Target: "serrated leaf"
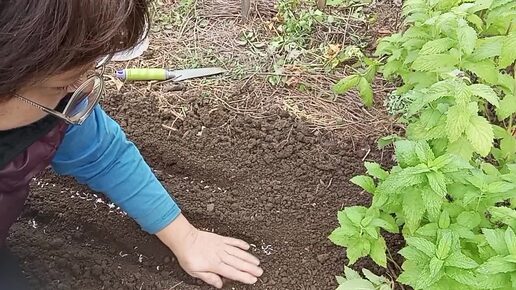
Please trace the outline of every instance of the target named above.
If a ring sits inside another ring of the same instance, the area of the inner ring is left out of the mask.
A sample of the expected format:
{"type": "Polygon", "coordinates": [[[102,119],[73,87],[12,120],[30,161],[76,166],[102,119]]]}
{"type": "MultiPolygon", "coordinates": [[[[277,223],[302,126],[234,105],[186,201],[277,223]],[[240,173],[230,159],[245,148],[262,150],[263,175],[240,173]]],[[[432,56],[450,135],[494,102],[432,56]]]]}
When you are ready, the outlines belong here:
{"type": "Polygon", "coordinates": [[[427,256],[432,258],[435,254],[436,250],[436,246],[431,242],[423,238],[415,237],[407,237],[406,240],[407,244],[422,252],[427,256]]]}
{"type": "MultiPolygon", "coordinates": [[[[354,238],[350,236],[349,232],[340,227],[336,229],[332,231],[332,232],[329,236],[330,241],[336,245],[343,247],[347,247],[352,244],[354,243],[354,238]]],[[[358,231],[357,234],[359,234],[358,231]]]]}
{"type": "Polygon", "coordinates": [[[438,170],[444,167],[453,162],[455,157],[453,155],[449,154],[444,154],[440,156],[439,156],[435,159],[429,163],[429,167],[434,170],[438,170]]]}
{"type": "Polygon", "coordinates": [[[437,222],[437,220],[441,211],[441,208],[444,201],[444,197],[442,197],[436,194],[433,190],[429,188],[423,191],[422,192],[422,199],[429,216],[430,219],[437,222]]]}
{"type": "Polygon", "coordinates": [[[446,274],[454,280],[458,282],[469,286],[473,286],[473,287],[477,286],[479,281],[478,280],[473,271],[462,269],[450,267],[446,269],[446,274]]]}
{"type": "Polygon", "coordinates": [[[340,284],[344,283],[344,282],[348,280],[343,277],[339,276],[335,276],[337,283],[340,284]]]}
{"type": "Polygon", "coordinates": [[[334,93],[339,94],[343,94],[350,90],[352,88],[357,86],[360,80],[360,76],[358,75],[349,75],[351,76],[347,76],[339,81],[338,83],[334,85],[332,89],[334,93]]]}
{"type": "Polygon", "coordinates": [[[427,172],[426,175],[429,184],[431,188],[437,195],[441,197],[445,197],[447,193],[445,178],[442,172],[427,172]]]}
{"type": "Polygon", "coordinates": [[[475,285],[481,289],[511,289],[510,286],[510,282],[507,278],[507,274],[494,274],[490,275],[482,274],[478,274],[477,277],[479,284],[475,285]]]}
{"type": "Polygon", "coordinates": [[[503,42],[499,62],[500,67],[504,68],[512,64],[516,59],[516,31],[513,30],[513,31],[506,36],[503,42]]]}
{"type": "Polygon", "coordinates": [[[364,230],[366,233],[374,239],[378,239],[379,236],[377,228],[376,228],[373,226],[367,226],[369,227],[365,227],[364,230]]]}
{"type": "Polygon", "coordinates": [[[484,99],[496,107],[500,106],[499,105],[499,98],[495,91],[490,87],[486,85],[480,84],[474,84],[470,86],[472,94],[476,96],[478,96],[484,99]]]}
{"type": "Polygon", "coordinates": [[[503,193],[512,190],[516,187],[516,184],[510,182],[500,181],[495,181],[497,182],[490,183],[487,188],[487,191],[490,193],[503,193]]]}
{"type": "Polygon", "coordinates": [[[422,218],[426,210],[424,204],[420,202],[422,198],[419,191],[415,191],[404,194],[403,199],[403,205],[402,203],[403,212],[404,218],[405,216],[406,225],[412,234],[419,226],[422,218]]]}
{"type": "Polygon", "coordinates": [[[501,54],[502,47],[503,37],[499,36],[495,36],[493,37],[489,37],[478,39],[474,52],[471,56],[473,60],[479,61],[495,57],[501,54]]]}
{"type": "Polygon", "coordinates": [[[407,140],[401,140],[395,142],[395,154],[398,161],[401,166],[404,167],[415,166],[419,164],[419,160],[416,154],[415,149],[415,143],[407,140]]]}
{"type": "Polygon", "coordinates": [[[359,186],[366,191],[370,193],[374,193],[376,188],[375,182],[374,182],[373,178],[372,178],[368,176],[360,175],[354,177],[350,180],[352,183],[359,186]]]}
{"type": "Polygon", "coordinates": [[[481,217],[479,213],[474,211],[470,211],[468,212],[462,212],[457,218],[457,223],[467,228],[468,229],[472,229],[476,227],[480,224],[481,220],[481,217]]]}
{"type": "Polygon", "coordinates": [[[487,241],[490,246],[497,254],[502,255],[507,255],[510,253],[509,252],[505,243],[505,234],[502,230],[496,229],[483,229],[482,231],[487,241]]]}
{"type": "Polygon", "coordinates": [[[367,255],[370,253],[370,249],[371,245],[369,240],[359,239],[357,239],[354,244],[349,245],[346,249],[346,254],[349,260],[349,264],[354,264],[358,259],[367,255]]]}
{"type": "Polygon", "coordinates": [[[505,239],[506,245],[510,254],[514,256],[516,255],[516,235],[513,230],[509,227],[508,227],[505,233],[505,239]]]}
{"type": "Polygon", "coordinates": [[[466,130],[470,124],[471,114],[463,105],[456,105],[449,108],[447,114],[446,129],[448,134],[448,138],[451,143],[457,141],[462,135],[466,130]]]}
{"type": "Polygon", "coordinates": [[[516,95],[508,94],[501,100],[500,105],[496,110],[497,116],[499,120],[503,120],[507,118],[513,114],[516,113],[516,95]]]}
{"type": "Polygon", "coordinates": [[[466,18],[468,21],[474,25],[475,25],[476,29],[481,31],[483,29],[484,23],[482,19],[478,16],[475,14],[469,14],[466,18]]]}
{"type": "Polygon", "coordinates": [[[505,261],[503,256],[496,256],[491,258],[487,261],[478,267],[477,271],[480,273],[485,274],[491,274],[506,273],[516,271],[516,264],[509,262],[505,261]]]}
{"type": "Polygon", "coordinates": [[[382,276],[379,276],[373,273],[369,270],[365,268],[363,268],[362,271],[366,279],[373,283],[374,285],[378,285],[378,286],[385,283],[390,283],[390,281],[386,278],[382,276]]]}
{"type": "Polygon", "coordinates": [[[488,83],[492,85],[496,85],[498,83],[498,79],[499,71],[496,67],[494,61],[490,59],[486,59],[477,62],[473,61],[465,61],[463,65],[466,70],[469,70],[488,83]]]}
{"type": "Polygon", "coordinates": [[[424,71],[431,72],[440,72],[449,71],[453,69],[458,63],[458,59],[450,54],[431,54],[429,55],[420,55],[412,64],[411,68],[414,70],[424,71]]]}
{"type": "Polygon", "coordinates": [[[451,221],[449,213],[446,209],[442,211],[439,220],[438,225],[440,229],[448,229],[451,223],[451,221]]]}
{"type": "Polygon", "coordinates": [[[455,84],[454,88],[455,94],[455,99],[457,103],[457,104],[465,106],[470,101],[472,94],[471,88],[468,86],[462,81],[456,81],[455,84]]]}
{"type": "Polygon", "coordinates": [[[463,19],[459,19],[458,22],[457,33],[457,37],[459,44],[460,49],[468,55],[472,53],[475,47],[477,39],[477,35],[476,30],[469,26],[469,24],[463,19]]]}
{"type": "Polygon", "coordinates": [[[478,267],[478,263],[474,260],[468,257],[459,251],[452,253],[446,260],[444,265],[463,269],[473,269],[477,267],[478,267]]]}
{"type": "Polygon", "coordinates": [[[379,238],[372,242],[370,254],[370,256],[376,264],[377,264],[385,268],[387,265],[386,250],[386,246],[385,241],[383,237],[379,237],[379,238]]]}
{"type": "Polygon", "coordinates": [[[407,260],[417,262],[421,262],[423,263],[430,259],[429,258],[429,257],[422,252],[418,250],[414,247],[405,247],[398,252],[402,256],[407,260]]]}
{"type": "Polygon", "coordinates": [[[447,51],[453,46],[454,42],[452,39],[445,37],[446,38],[442,38],[430,41],[424,44],[420,51],[419,50],[419,54],[423,55],[436,54],[442,53],[447,51]]]}
{"type": "Polygon", "coordinates": [[[371,225],[372,225],[383,228],[385,230],[391,233],[398,233],[399,230],[397,225],[393,217],[388,214],[384,213],[381,213],[380,218],[373,219],[372,223],[371,221],[371,225]]]}
{"type": "Polygon", "coordinates": [[[437,276],[441,270],[442,270],[444,265],[444,261],[441,260],[436,257],[433,257],[430,261],[429,265],[430,271],[430,275],[433,277],[437,276]]]}
{"type": "Polygon", "coordinates": [[[361,226],[361,222],[365,216],[367,211],[367,208],[360,206],[351,206],[353,207],[348,207],[344,209],[344,212],[349,219],[353,224],[354,225],[359,227],[361,226]]]}
{"type": "Polygon", "coordinates": [[[424,225],[417,229],[416,234],[429,237],[435,237],[437,233],[438,227],[437,223],[431,223],[424,225]]]}
{"type": "Polygon", "coordinates": [[[338,286],[337,290],[352,290],[350,289],[357,290],[375,290],[375,289],[374,285],[370,282],[364,279],[360,278],[360,279],[347,280],[338,286]]]}
{"type": "Polygon", "coordinates": [[[371,84],[368,82],[366,78],[362,77],[359,81],[358,86],[359,93],[365,106],[370,108],[373,104],[373,92],[371,84]]]}
{"type": "Polygon", "coordinates": [[[483,117],[475,116],[470,119],[470,124],[466,130],[466,136],[468,140],[477,153],[484,157],[488,155],[491,150],[494,137],[493,130],[490,123],[483,117]]]}
{"type": "Polygon", "coordinates": [[[424,267],[426,268],[423,268],[419,276],[419,278],[414,286],[415,289],[427,289],[436,282],[440,280],[444,274],[443,270],[436,273],[433,276],[429,267],[424,267]]]}
{"type": "Polygon", "coordinates": [[[465,160],[470,160],[472,159],[474,150],[470,143],[464,136],[460,138],[454,142],[449,143],[447,150],[447,152],[461,157],[465,160]]]}
{"type": "Polygon", "coordinates": [[[356,279],[360,279],[362,278],[359,273],[352,269],[346,266],[345,265],[344,270],[345,278],[348,280],[356,279]]]}
{"type": "Polygon", "coordinates": [[[364,164],[367,170],[367,174],[371,175],[372,176],[381,180],[384,180],[389,174],[387,171],[383,170],[379,164],[374,162],[365,162],[364,164]]]}
{"type": "Polygon", "coordinates": [[[453,239],[452,233],[448,231],[444,231],[442,234],[441,239],[440,239],[435,253],[437,257],[443,260],[447,258],[451,252],[451,250],[453,239]]]}

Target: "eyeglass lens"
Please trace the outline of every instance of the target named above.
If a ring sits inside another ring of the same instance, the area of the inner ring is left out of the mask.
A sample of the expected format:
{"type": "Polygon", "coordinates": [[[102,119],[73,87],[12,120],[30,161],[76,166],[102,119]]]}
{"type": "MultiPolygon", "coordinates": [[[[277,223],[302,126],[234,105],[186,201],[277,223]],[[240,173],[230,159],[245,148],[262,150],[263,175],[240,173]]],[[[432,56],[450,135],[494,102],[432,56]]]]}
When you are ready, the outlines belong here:
{"type": "Polygon", "coordinates": [[[95,106],[102,92],[102,88],[101,81],[100,77],[96,76],[89,79],[75,91],[73,95],[69,101],[63,113],[67,117],[74,121],[81,118],[91,110],[93,106],[95,106]]]}

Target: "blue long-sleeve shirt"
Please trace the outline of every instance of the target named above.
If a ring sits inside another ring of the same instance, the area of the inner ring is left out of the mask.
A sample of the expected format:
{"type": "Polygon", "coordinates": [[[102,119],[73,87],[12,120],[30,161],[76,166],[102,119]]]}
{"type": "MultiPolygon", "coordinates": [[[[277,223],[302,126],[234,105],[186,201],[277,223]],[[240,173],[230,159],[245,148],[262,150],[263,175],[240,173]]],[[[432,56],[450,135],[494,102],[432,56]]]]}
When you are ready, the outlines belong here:
{"type": "Polygon", "coordinates": [[[82,125],[69,127],[52,163],[53,168],[58,174],[74,176],[80,183],[88,185],[91,189],[103,193],[132,217],[146,231],[153,234],[161,230],[175,219],[180,213],[180,209],[165,189],[157,179],[133,143],[127,140],[125,135],[119,125],[104,112],[99,105],[82,125]]]}

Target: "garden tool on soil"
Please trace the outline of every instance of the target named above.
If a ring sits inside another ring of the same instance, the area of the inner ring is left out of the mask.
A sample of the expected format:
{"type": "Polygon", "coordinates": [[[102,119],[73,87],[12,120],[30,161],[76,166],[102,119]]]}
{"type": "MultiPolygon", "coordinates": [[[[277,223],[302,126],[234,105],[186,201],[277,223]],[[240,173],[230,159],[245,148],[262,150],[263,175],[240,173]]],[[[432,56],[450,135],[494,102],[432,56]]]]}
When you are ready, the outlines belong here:
{"type": "Polygon", "coordinates": [[[210,67],[208,68],[187,69],[181,70],[171,70],[160,68],[131,68],[127,69],[119,70],[115,73],[116,77],[122,80],[131,81],[162,81],[169,80],[174,82],[178,82],[190,79],[215,75],[220,74],[226,72],[226,70],[222,68],[218,67],[210,67]]]}

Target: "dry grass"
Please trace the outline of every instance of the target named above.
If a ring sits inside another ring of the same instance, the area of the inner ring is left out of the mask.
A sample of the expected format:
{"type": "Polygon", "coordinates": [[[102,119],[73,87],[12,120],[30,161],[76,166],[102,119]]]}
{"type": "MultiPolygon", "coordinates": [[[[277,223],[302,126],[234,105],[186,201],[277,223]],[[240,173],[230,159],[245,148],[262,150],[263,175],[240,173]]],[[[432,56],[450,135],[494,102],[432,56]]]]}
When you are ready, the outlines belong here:
{"type": "MultiPolygon", "coordinates": [[[[337,97],[329,89],[339,78],[329,74],[320,67],[308,65],[303,67],[287,66],[280,72],[274,72],[275,55],[267,51],[267,47],[259,44],[267,43],[276,35],[274,29],[269,29],[276,13],[273,0],[264,0],[252,1],[251,17],[246,21],[241,19],[239,0],[192,0],[191,5],[186,6],[170,1],[158,2],[156,9],[162,22],[156,25],[151,35],[151,44],[147,52],[140,58],[124,63],[125,67],[142,67],[189,68],[212,66],[222,66],[229,72],[222,76],[188,81],[178,85],[165,82],[137,83],[126,83],[127,88],[143,96],[154,95],[162,111],[173,115],[176,121],[187,117],[189,109],[184,107],[184,100],[194,97],[210,99],[214,108],[224,108],[232,112],[258,118],[263,118],[276,113],[281,109],[309,124],[315,130],[335,130],[340,134],[351,136],[379,136],[391,131],[391,122],[379,105],[373,109],[365,110],[356,94],[352,93],[337,97]],[[283,81],[280,86],[271,85],[267,79],[271,76],[279,77],[283,81]],[[242,43],[243,35],[250,32],[254,35],[252,42],[242,43]],[[175,13],[179,9],[183,12],[179,17],[175,13]],[[301,83],[306,90],[298,90],[301,83]]],[[[313,39],[332,43],[347,43],[359,35],[359,20],[351,21],[351,16],[346,16],[350,18],[347,25],[340,27],[318,27],[313,39]]],[[[320,61],[321,55],[312,52],[305,60],[320,61]]],[[[376,103],[380,105],[384,89],[380,87],[375,90],[379,96],[376,103]]],[[[166,127],[173,130],[174,121],[166,127]]],[[[111,90],[116,88],[113,80],[111,90]]]]}

